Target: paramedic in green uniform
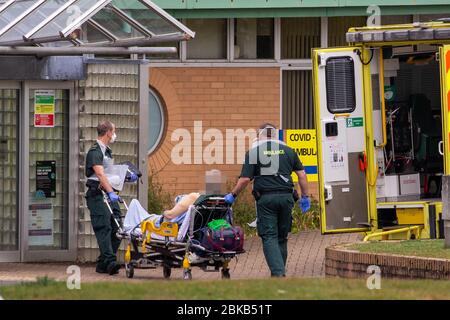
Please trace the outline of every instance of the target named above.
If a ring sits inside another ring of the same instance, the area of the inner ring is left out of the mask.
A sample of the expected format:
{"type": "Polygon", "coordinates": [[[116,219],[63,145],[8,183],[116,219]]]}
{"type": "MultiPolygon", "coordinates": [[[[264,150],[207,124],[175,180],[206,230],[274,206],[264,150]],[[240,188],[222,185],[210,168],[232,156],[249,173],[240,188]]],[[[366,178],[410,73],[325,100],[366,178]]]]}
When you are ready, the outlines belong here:
{"type": "MultiPolygon", "coordinates": [[[[103,121],[98,124],[97,128],[98,136],[97,140],[89,150],[86,159],[85,175],[88,179],[86,184],[88,188],[86,195],[87,205],[90,211],[91,222],[98,244],[100,251],[100,255],[97,261],[96,272],[101,273],[106,273],[113,275],[119,273],[120,265],[116,260],[116,254],[121,242],[116,235],[118,228],[104,200],[102,190],[106,192],[110,205],[117,220],[121,222],[120,218],[121,214],[119,204],[120,198],[114,191],[104,172],[106,166],[113,164],[112,153],[109,144],[116,140],[115,125],[109,121],[103,121]]],[[[139,179],[134,174],[131,181],[139,179]]]]}
{"type": "Polygon", "coordinates": [[[284,277],[287,258],[287,238],[292,226],[292,210],[297,199],[303,213],[310,209],[310,200],[308,196],[308,186],[306,174],[297,154],[283,142],[277,139],[277,129],[269,123],[265,123],[260,127],[258,139],[258,143],[249,150],[246,154],[240,177],[232,192],[225,196],[225,202],[232,204],[239,193],[253,180],[253,192],[256,201],[257,221],[257,231],[262,240],[264,255],[273,277],[284,277]],[[301,194],[300,200],[294,188],[294,184],[291,177],[292,172],[297,173],[301,194]]]}

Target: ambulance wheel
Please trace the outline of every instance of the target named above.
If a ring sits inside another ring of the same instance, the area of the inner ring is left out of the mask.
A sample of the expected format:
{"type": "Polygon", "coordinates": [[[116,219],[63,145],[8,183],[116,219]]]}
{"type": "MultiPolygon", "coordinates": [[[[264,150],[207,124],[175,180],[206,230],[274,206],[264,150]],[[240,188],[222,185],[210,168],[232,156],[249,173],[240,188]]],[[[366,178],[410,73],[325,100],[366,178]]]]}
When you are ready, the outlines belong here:
{"type": "Polygon", "coordinates": [[[129,278],[133,278],[134,276],[134,266],[130,264],[126,264],[125,266],[126,272],[126,277],[129,278]]]}
{"type": "Polygon", "coordinates": [[[222,279],[230,279],[230,273],[229,269],[222,269],[221,273],[222,275],[222,279]]]}
{"type": "Polygon", "coordinates": [[[183,270],[183,279],[186,280],[192,280],[192,273],[190,269],[186,269],[188,270],[183,270]]]}
{"type": "Polygon", "coordinates": [[[171,268],[166,266],[164,266],[163,269],[163,275],[165,279],[166,279],[170,278],[171,274],[171,268]]]}

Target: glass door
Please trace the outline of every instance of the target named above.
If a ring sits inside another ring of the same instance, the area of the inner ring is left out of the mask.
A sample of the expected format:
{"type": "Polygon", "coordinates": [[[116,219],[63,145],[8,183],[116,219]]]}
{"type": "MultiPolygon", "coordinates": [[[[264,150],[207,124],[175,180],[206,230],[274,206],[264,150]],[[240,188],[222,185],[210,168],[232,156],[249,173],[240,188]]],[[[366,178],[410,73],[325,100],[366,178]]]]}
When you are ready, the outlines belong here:
{"type": "Polygon", "coordinates": [[[19,261],[20,257],[19,252],[19,236],[20,230],[18,211],[19,213],[18,188],[18,144],[19,138],[18,132],[20,97],[20,83],[12,83],[0,82],[0,182],[0,262],[12,262],[19,261]]]}
{"type": "Polygon", "coordinates": [[[73,92],[73,84],[55,83],[41,82],[43,83],[27,83],[24,88],[26,105],[28,130],[25,139],[27,147],[24,168],[27,177],[23,187],[26,204],[25,208],[24,237],[24,260],[28,261],[39,260],[61,260],[72,259],[75,252],[72,239],[74,235],[73,225],[75,210],[74,202],[77,197],[71,181],[77,181],[69,175],[74,172],[70,168],[76,164],[78,159],[73,155],[77,148],[72,142],[74,135],[70,136],[71,128],[71,104],[73,92]]]}

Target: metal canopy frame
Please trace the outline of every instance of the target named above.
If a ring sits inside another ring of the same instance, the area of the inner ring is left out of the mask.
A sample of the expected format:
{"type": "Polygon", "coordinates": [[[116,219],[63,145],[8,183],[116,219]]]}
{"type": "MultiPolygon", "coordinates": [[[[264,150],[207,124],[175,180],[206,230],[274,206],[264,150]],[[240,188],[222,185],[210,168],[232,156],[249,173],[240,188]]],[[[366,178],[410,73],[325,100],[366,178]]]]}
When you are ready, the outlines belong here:
{"type": "Polygon", "coordinates": [[[112,4],[110,0],[67,0],[63,3],[59,3],[54,0],[8,0],[0,6],[0,21],[5,22],[0,29],[0,54],[30,54],[45,55],[51,52],[65,54],[64,50],[67,50],[67,54],[81,54],[84,50],[88,53],[101,53],[104,47],[104,54],[114,54],[111,48],[118,47],[120,52],[151,54],[173,53],[176,47],[162,47],[155,50],[154,44],[165,42],[185,41],[195,37],[195,33],[165,11],[149,0],[134,0],[148,9],[150,20],[156,17],[165,23],[172,29],[170,33],[160,33],[134,19],[131,15],[112,4]],[[129,26],[135,31],[133,37],[126,38],[118,36],[115,32],[104,25],[100,19],[95,19],[96,14],[107,9],[109,14],[113,14],[117,21],[129,26]],[[81,38],[81,30],[85,25],[89,25],[97,31],[104,37],[104,41],[91,42],[81,38]],[[59,47],[55,51],[51,45],[43,46],[42,43],[68,41],[74,46],[59,47]],[[11,17],[12,6],[28,4],[27,10],[15,10],[21,13],[11,17]],[[12,39],[3,37],[9,30],[14,30],[12,39]],[[51,10],[51,14],[43,14],[43,10],[37,11],[47,5],[47,10],[51,10]],[[27,18],[34,21],[42,16],[42,20],[25,23],[27,18]],[[21,34],[21,39],[16,39],[17,34],[21,34]],[[62,22],[66,17],[66,23],[62,22]],[[77,14],[67,15],[74,12],[77,14]]]}

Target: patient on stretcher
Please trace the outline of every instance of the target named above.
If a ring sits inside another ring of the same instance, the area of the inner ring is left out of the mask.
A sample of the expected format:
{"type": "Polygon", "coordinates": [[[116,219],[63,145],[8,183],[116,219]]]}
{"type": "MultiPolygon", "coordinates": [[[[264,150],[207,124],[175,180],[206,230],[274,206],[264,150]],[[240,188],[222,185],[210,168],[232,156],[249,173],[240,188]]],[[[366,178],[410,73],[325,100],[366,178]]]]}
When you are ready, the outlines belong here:
{"type": "Polygon", "coordinates": [[[159,227],[160,223],[164,221],[175,222],[181,225],[188,212],[189,207],[194,204],[201,194],[197,193],[189,193],[191,194],[177,196],[175,200],[176,204],[172,209],[163,211],[163,214],[149,214],[141,205],[138,200],[134,199],[130,202],[129,208],[124,221],[124,231],[129,234],[133,233],[136,235],[140,233],[140,224],[144,221],[153,221],[156,227],[159,227]]]}

